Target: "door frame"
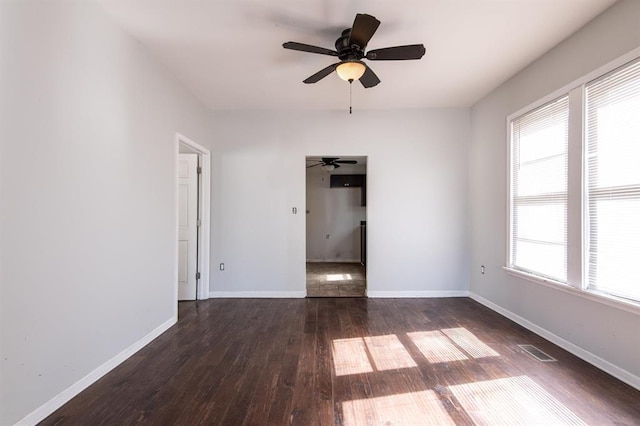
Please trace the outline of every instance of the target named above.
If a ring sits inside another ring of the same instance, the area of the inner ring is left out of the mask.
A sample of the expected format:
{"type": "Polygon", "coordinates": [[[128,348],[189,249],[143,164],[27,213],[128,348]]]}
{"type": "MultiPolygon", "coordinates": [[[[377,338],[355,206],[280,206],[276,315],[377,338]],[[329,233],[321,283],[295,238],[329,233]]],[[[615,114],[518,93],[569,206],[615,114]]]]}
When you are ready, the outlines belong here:
{"type": "Polygon", "coordinates": [[[179,228],[178,205],[178,167],[180,148],[181,145],[189,148],[194,151],[199,157],[200,161],[201,173],[199,189],[199,209],[198,214],[201,221],[201,225],[198,229],[198,257],[197,262],[200,275],[200,279],[197,283],[197,300],[205,300],[209,298],[210,276],[210,221],[211,167],[211,156],[210,151],[206,148],[179,133],[175,133],[175,165],[174,182],[176,183],[174,192],[175,216],[176,220],[175,227],[175,241],[174,298],[177,307],[178,295],[178,234],[179,228]]]}
{"type": "MultiPolygon", "coordinates": [[[[331,157],[348,157],[365,158],[365,187],[364,189],[367,202],[365,207],[367,226],[369,223],[370,209],[369,184],[368,184],[370,173],[370,162],[371,156],[368,154],[353,154],[349,153],[345,154],[340,154],[334,153],[330,155],[322,154],[305,154],[305,185],[304,189],[305,211],[308,209],[307,202],[307,183],[306,162],[310,157],[314,158],[331,157]]],[[[305,216],[303,232],[305,244],[304,268],[305,272],[305,279],[304,283],[305,293],[305,297],[309,297],[308,292],[306,274],[307,250],[307,222],[308,218],[305,216]]],[[[368,266],[368,261],[364,264],[365,272],[365,277],[366,283],[363,298],[369,298],[369,293],[368,266]]],[[[365,248],[368,257],[369,253],[370,241],[368,229],[365,241],[365,248]]]]}

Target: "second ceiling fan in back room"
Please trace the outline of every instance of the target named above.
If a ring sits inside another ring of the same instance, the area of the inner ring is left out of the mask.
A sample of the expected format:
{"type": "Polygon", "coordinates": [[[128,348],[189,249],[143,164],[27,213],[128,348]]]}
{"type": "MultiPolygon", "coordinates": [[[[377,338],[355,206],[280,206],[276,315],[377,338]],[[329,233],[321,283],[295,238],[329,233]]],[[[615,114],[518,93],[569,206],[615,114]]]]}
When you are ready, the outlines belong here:
{"type": "Polygon", "coordinates": [[[324,157],[319,160],[306,160],[309,161],[313,161],[316,163],[311,165],[307,166],[307,168],[313,168],[311,167],[321,166],[322,169],[329,172],[335,169],[340,167],[340,164],[357,164],[357,160],[341,160],[337,157],[324,157]]]}
{"type": "Polygon", "coordinates": [[[425,48],[423,44],[416,44],[390,47],[365,51],[367,45],[379,26],[381,21],[370,15],[366,14],[357,14],[351,28],[345,29],[335,43],[336,50],[290,41],[283,44],[283,48],[293,50],[338,57],[341,61],[330,65],[304,80],[306,84],[316,83],[330,74],[334,71],[344,80],[350,83],[358,79],[365,88],[370,88],[379,84],[380,80],[370,67],[364,63],[363,59],[374,61],[411,60],[421,59],[425,53],[425,48]]]}

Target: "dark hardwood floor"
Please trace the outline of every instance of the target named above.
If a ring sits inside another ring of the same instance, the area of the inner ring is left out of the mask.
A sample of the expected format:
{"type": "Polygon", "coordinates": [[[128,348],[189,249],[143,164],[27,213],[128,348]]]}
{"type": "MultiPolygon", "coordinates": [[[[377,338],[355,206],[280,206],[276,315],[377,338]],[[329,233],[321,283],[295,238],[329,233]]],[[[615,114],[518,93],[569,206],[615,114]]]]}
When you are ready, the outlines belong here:
{"type": "Polygon", "coordinates": [[[378,425],[565,424],[618,425],[640,424],[640,392],[621,382],[470,299],[404,299],[324,298],[316,299],[220,299],[179,304],[179,323],[43,421],[43,425],[123,425],[134,424],[171,425],[378,425]],[[519,348],[518,344],[532,344],[555,358],[557,362],[540,362],[519,348]]]}

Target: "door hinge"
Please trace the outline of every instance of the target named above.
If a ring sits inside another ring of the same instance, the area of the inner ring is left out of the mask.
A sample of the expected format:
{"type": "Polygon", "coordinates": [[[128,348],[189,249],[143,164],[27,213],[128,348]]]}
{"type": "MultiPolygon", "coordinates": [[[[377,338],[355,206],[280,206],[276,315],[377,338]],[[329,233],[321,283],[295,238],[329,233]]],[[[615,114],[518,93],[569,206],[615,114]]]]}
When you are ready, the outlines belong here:
{"type": "Polygon", "coordinates": [[[198,272],[196,274],[196,280],[199,280],[201,278],[201,274],[202,273],[198,272]]]}
{"type": "Polygon", "coordinates": [[[201,174],[202,172],[202,167],[198,166],[197,169],[197,174],[201,174]]]}
{"type": "Polygon", "coordinates": [[[198,219],[197,220],[196,226],[199,227],[201,226],[201,221],[202,220],[198,219]]]}

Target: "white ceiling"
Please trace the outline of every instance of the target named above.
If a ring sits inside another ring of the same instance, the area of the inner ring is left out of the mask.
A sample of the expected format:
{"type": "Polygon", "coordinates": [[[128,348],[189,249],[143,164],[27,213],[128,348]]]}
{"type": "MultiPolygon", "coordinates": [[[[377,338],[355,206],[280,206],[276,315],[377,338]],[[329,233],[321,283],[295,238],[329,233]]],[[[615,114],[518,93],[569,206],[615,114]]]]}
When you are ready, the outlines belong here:
{"type": "Polygon", "coordinates": [[[297,0],[99,0],[103,7],[122,27],[142,43],[207,106],[213,110],[262,109],[345,109],[349,101],[349,86],[334,74],[313,85],[302,84],[302,80],[334,62],[336,58],[282,49],[282,42],[294,41],[331,48],[342,30],[351,26],[356,13],[369,13],[383,22],[367,47],[371,49],[407,44],[424,43],[427,53],[420,61],[368,62],[382,81],[380,85],[366,90],[359,84],[353,84],[353,106],[357,109],[421,108],[432,107],[466,107],[472,104],[610,6],[615,0],[297,0]]]}

